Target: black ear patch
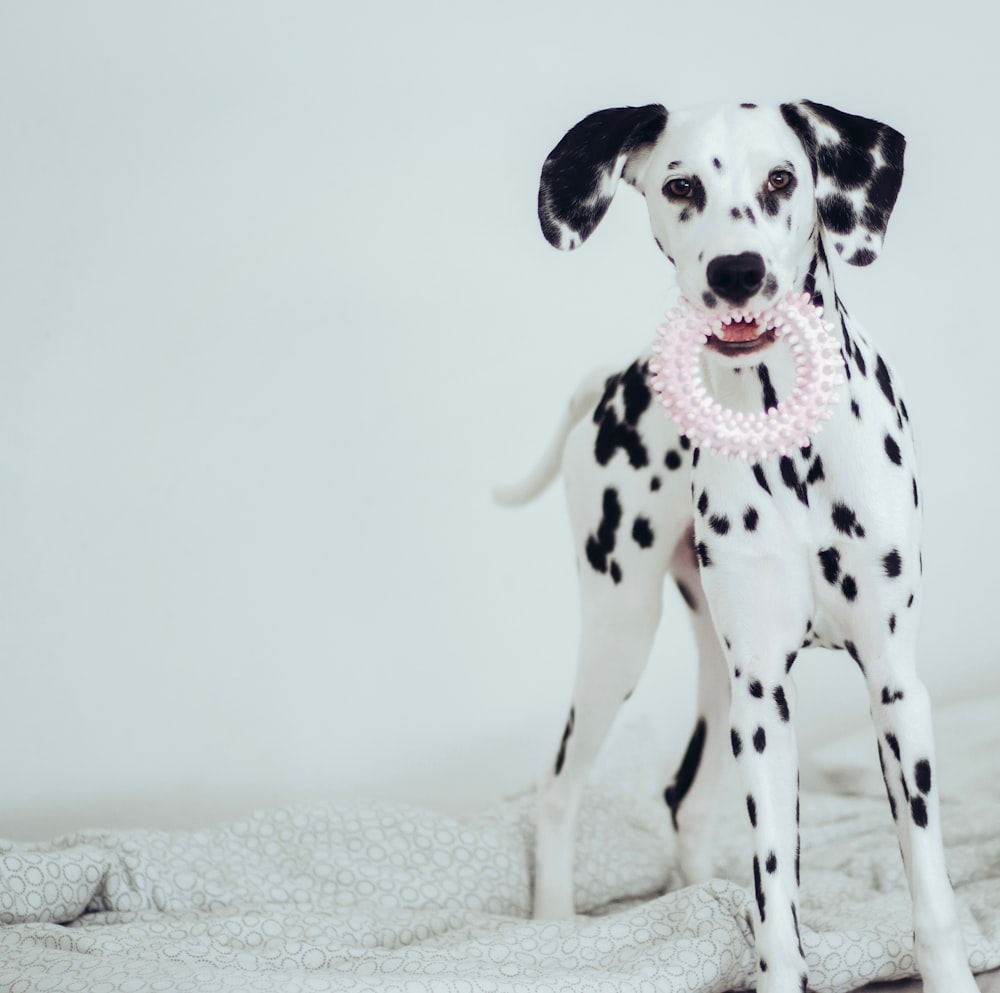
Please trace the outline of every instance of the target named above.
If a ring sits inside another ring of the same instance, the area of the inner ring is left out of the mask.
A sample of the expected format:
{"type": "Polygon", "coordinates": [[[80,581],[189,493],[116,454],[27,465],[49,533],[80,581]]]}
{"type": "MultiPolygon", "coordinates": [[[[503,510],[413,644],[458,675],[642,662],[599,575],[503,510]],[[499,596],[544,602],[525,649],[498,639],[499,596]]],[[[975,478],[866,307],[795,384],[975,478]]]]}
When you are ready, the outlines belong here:
{"type": "Polygon", "coordinates": [[[851,265],[869,265],[880,253],[888,222],[902,183],[905,140],[902,134],[885,124],[807,100],[780,106],[784,119],[801,141],[811,160],[816,189],[817,207],[820,219],[838,253],[851,265]]]}
{"type": "Polygon", "coordinates": [[[563,250],[574,249],[586,240],[606,213],[629,156],[656,141],[666,125],[667,111],[662,105],[653,104],[640,107],[615,108],[595,112],[576,124],[559,142],[546,159],[542,169],[538,200],[538,213],[543,233],[549,243],[563,250]]]}

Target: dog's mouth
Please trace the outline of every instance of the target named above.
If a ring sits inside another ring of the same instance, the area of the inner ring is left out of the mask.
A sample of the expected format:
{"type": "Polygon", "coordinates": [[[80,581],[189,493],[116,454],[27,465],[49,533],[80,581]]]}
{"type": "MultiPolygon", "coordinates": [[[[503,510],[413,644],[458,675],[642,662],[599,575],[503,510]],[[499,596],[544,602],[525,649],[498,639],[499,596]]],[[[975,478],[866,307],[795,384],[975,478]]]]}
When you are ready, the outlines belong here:
{"type": "Polygon", "coordinates": [[[729,314],[713,327],[706,343],[706,347],[725,356],[744,356],[768,347],[775,341],[776,335],[773,327],[762,326],[757,315],[729,314]]]}

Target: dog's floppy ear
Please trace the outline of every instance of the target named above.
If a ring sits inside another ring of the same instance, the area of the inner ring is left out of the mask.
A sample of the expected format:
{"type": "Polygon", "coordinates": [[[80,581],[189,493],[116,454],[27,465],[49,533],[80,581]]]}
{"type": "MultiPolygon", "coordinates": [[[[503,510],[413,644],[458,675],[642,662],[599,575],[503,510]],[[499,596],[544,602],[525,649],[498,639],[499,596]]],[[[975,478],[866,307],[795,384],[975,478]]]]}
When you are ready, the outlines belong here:
{"type": "Polygon", "coordinates": [[[887,125],[859,116],[848,114],[831,107],[805,100],[780,106],[785,121],[798,136],[810,157],[815,181],[819,217],[835,250],[851,265],[864,266],[874,261],[881,250],[885,231],[902,182],[905,140],[902,134],[887,125]]]}
{"type": "Polygon", "coordinates": [[[640,107],[615,108],[595,112],[576,124],[559,142],[546,159],[542,169],[538,200],[538,212],[542,230],[549,243],[563,250],[574,249],[587,239],[605,214],[627,164],[635,165],[635,159],[656,142],[666,125],[667,111],[662,105],[653,104],[640,107]]]}

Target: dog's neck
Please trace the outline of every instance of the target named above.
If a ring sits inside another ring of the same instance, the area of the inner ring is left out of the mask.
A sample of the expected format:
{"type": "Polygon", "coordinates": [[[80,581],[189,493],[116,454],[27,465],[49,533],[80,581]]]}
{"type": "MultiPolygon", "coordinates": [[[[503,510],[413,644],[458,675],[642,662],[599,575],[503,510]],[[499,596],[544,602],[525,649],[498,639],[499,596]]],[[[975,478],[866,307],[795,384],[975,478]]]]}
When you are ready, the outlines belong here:
{"type": "MultiPolygon", "coordinates": [[[[703,349],[703,376],[710,392],[724,407],[749,413],[757,413],[791,392],[795,381],[795,368],[791,352],[780,342],[740,364],[703,349]]],[[[824,319],[833,324],[838,322],[836,289],[821,236],[819,231],[807,247],[794,288],[796,294],[807,293],[815,304],[823,308],[824,319]]]]}

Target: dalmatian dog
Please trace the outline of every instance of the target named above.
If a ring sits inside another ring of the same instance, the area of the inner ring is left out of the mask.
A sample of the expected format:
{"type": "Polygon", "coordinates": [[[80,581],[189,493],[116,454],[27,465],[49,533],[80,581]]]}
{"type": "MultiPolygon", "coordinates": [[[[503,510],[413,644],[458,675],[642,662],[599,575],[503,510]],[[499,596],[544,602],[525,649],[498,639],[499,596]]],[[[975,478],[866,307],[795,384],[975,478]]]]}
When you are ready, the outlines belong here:
{"type": "Polygon", "coordinates": [[[580,574],[582,625],[578,670],[569,715],[553,762],[540,788],[535,866],[535,916],[560,919],[573,915],[573,824],[586,776],[618,711],[643,671],[659,621],[664,580],[669,573],[689,609],[699,657],[697,719],[685,754],[664,798],[676,829],[681,872],[691,884],[712,877],[712,829],[723,767],[736,757],[752,836],[758,993],[807,991],[809,974],[799,935],[799,811],[793,668],[803,645],[843,649],[866,680],[885,783],[912,896],[916,955],[927,992],[975,993],[943,854],[929,699],[914,664],[919,595],[921,495],[907,408],[891,366],[850,314],[835,290],[831,257],[864,267],[877,258],[903,176],[904,137],[887,125],[806,100],[773,107],[748,105],[675,112],[658,105],[602,110],[570,129],[543,163],[538,212],[546,240],[562,250],[579,248],[604,216],[622,178],[645,198],[655,244],[675,269],[679,289],[689,301],[727,320],[704,347],[704,376],[711,392],[728,407],[755,413],[774,406],[795,381],[789,352],[756,324],[756,314],[790,293],[808,293],[836,330],[846,380],[833,415],[808,446],[754,465],[694,447],[653,400],[646,356],[616,374],[587,379],[573,398],[548,455],[527,480],[498,494],[501,503],[523,504],[563,471],[580,574]]]}

